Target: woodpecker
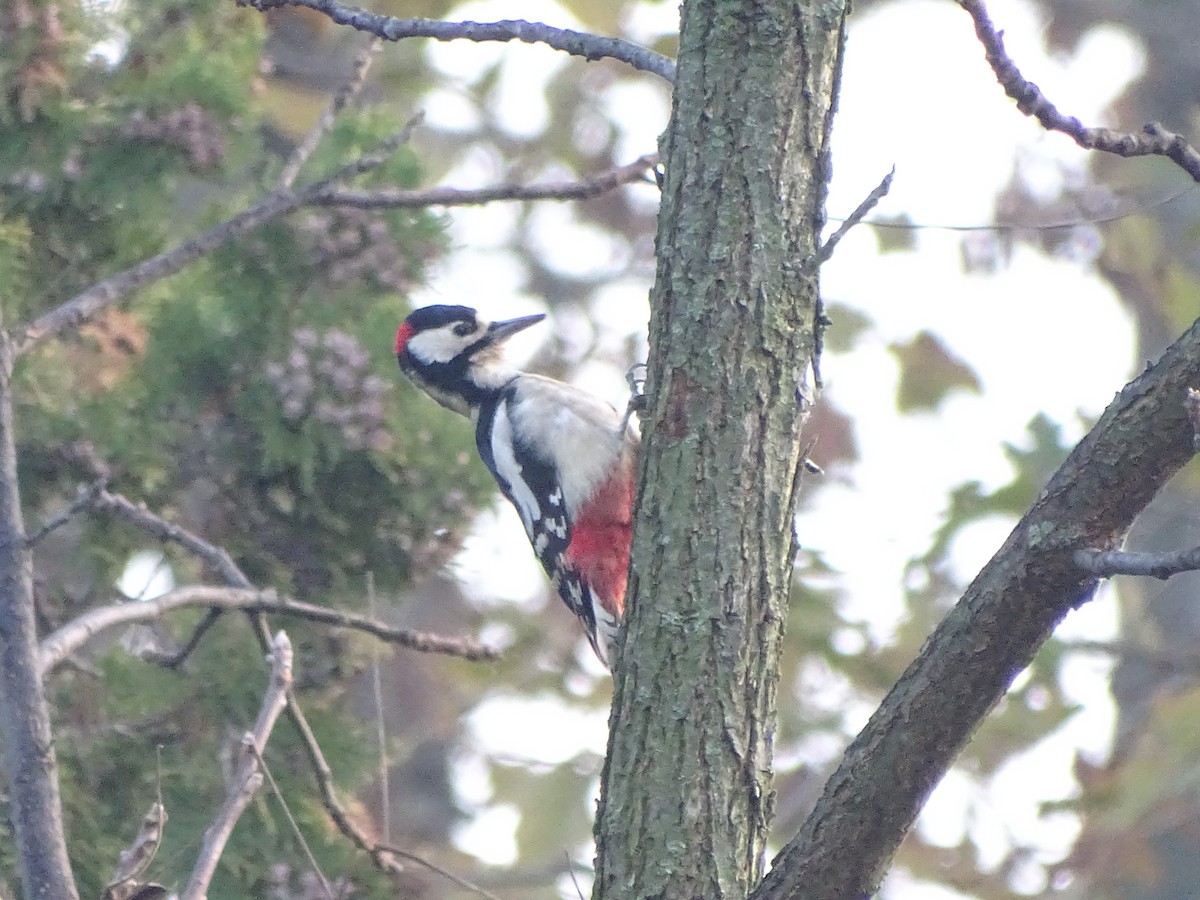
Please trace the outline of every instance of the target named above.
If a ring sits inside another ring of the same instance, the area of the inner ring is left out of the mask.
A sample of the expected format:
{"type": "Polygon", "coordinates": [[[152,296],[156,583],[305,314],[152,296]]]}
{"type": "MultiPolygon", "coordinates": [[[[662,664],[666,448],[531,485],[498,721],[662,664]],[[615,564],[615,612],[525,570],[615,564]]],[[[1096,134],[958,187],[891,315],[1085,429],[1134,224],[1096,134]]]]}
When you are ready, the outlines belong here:
{"type": "Polygon", "coordinates": [[[417,309],[398,327],[394,349],[402,371],[438,403],[473,420],[479,454],[507,499],[516,507],[535,553],[567,607],[581,620],[592,648],[606,667],[611,665],[613,645],[623,612],[631,543],[636,457],[641,438],[612,406],[566,383],[517,370],[503,360],[502,345],[512,336],[544,319],[541,314],[491,323],[467,306],[437,305],[417,309]]]}

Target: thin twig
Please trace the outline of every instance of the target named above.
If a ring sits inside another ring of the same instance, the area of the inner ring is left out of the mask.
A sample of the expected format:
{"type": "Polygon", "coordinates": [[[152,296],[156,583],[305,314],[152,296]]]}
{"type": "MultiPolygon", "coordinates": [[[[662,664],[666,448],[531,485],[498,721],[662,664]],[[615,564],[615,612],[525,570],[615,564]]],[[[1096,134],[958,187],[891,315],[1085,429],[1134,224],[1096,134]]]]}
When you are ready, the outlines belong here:
{"type": "Polygon", "coordinates": [[[382,46],[382,41],[376,37],[357,55],[351,76],[337,92],[318,120],[291,154],[279,178],[276,190],[287,190],[291,188],[303,167],[332,127],[338,115],[361,90],[372,61],[382,46]]]}
{"type": "Polygon", "coordinates": [[[895,173],[894,165],[889,172],[880,182],[820,247],[817,254],[817,264],[821,265],[829,259],[837,245],[851,229],[861,222],[871,211],[889,192],[895,173]]]}
{"type": "Polygon", "coordinates": [[[77,490],[76,495],[65,509],[48,519],[33,532],[27,539],[27,544],[31,546],[35,545],[49,534],[64,525],[81,512],[95,503],[97,497],[106,484],[106,480],[97,480],[88,485],[81,485],[77,490]]]}
{"type": "MultiPolygon", "coordinates": [[[[215,606],[222,595],[228,599],[240,593],[255,595],[248,605],[238,605],[248,612],[256,638],[265,651],[269,651],[271,637],[263,617],[263,612],[292,613],[332,624],[342,623],[347,627],[359,627],[383,639],[387,633],[401,634],[403,630],[372,622],[360,616],[280,598],[272,593],[248,591],[241,585],[249,585],[249,579],[223,550],[116,494],[106,497],[109,509],[165,539],[175,541],[214,566],[237,590],[217,588],[179,588],[148,603],[159,604],[182,591],[207,592],[193,594],[199,604],[215,606]]],[[[400,874],[404,869],[352,820],[339,799],[333,783],[332,771],[292,689],[289,688],[285,712],[295,728],[310,762],[323,806],[343,835],[366,853],[380,870],[389,874],[400,874]]],[[[438,652],[448,652],[452,644],[459,644],[452,653],[470,659],[496,658],[497,652],[468,641],[456,642],[408,631],[408,637],[397,642],[414,639],[413,648],[439,646],[438,652]]],[[[71,651],[45,645],[57,636],[57,632],[43,644],[41,662],[43,670],[53,667],[54,659],[71,651]]],[[[110,615],[135,616],[143,604],[120,604],[110,615]]],[[[76,626],[77,620],[64,628],[76,626]]]]}
{"type": "Polygon", "coordinates": [[[376,14],[332,0],[238,0],[261,11],[288,6],[308,8],[322,13],[338,24],[345,25],[390,41],[421,37],[444,41],[463,39],[479,42],[498,41],[507,42],[544,43],[557,50],[592,61],[605,58],[621,61],[636,69],[658,75],[668,82],[674,82],[676,64],[669,58],[629,41],[519,20],[507,20],[489,23],[469,22],[449,22],[417,18],[401,19],[376,14]]]}
{"type": "Polygon", "coordinates": [[[420,865],[442,876],[466,890],[476,894],[489,900],[501,900],[496,895],[482,887],[443,868],[418,854],[397,847],[381,844],[376,849],[405,859],[420,865]]]}
{"type": "MultiPolygon", "coordinates": [[[[384,843],[391,843],[391,834],[390,785],[387,740],[387,732],[383,709],[383,695],[379,647],[373,643],[371,650],[371,666],[373,701],[376,724],[376,734],[378,754],[378,767],[381,829],[384,843]]],[[[369,570],[366,574],[366,587],[369,618],[377,619],[374,574],[369,570]]]]}
{"type": "Polygon", "coordinates": [[[201,619],[194,627],[187,639],[177,646],[174,652],[157,651],[148,648],[144,655],[157,666],[170,670],[176,670],[187,660],[199,645],[202,639],[221,617],[224,610],[217,607],[209,609],[201,619]]]}
{"type": "Polygon", "coordinates": [[[442,187],[412,190],[388,190],[364,191],[332,186],[312,200],[310,205],[354,207],[363,209],[444,207],[479,205],[499,201],[586,200],[606,193],[622,185],[646,179],[644,174],[653,168],[658,159],[657,154],[646,154],[631,163],[573,181],[549,182],[538,184],[503,184],[477,189],[442,187]]]}
{"type": "Polygon", "coordinates": [[[1110,577],[1116,575],[1127,575],[1153,577],[1164,580],[1176,574],[1200,569],[1200,547],[1184,550],[1161,552],[1139,552],[1112,550],[1084,549],[1074,552],[1074,562],[1083,570],[1098,577],[1110,577]]]}
{"type": "Polygon", "coordinates": [[[125,602],[92,609],[59,628],[41,642],[39,656],[40,673],[45,676],[97,634],[118,626],[160,619],[173,610],[198,606],[289,616],[336,627],[365,632],[385,642],[414,650],[457,657],[472,661],[496,659],[499,652],[469,639],[454,639],[392,626],[364,615],[300,601],[268,591],[240,588],[201,585],[176,588],[156,598],[137,602],[125,602]]]}
{"type": "Polygon", "coordinates": [[[299,843],[305,855],[312,870],[317,877],[326,895],[330,900],[334,900],[334,894],[329,882],[319,865],[312,851],[287,803],[264,758],[253,744],[248,744],[247,748],[252,752],[283,812],[295,837],[299,843]]]}
{"type": "Polygon", "coordinates": [[[1004,48],[1002,34],[992,23],[982,0],[958,0],[959,4],[973,19],[976,33],[985,50],[986,59],[1008,96],[1014,99],[1021,113],[1036,119],[1045,129],[1068,134],[1080,147],[1111,153],[1126,158],[1151,155],[1164,156],[1173,161],[1196,181],[1200,182],[1200,153],[1180,136],[1155,123],[1145,125],[1140,133],[1129,133],[1101,127],[1085,127],[1078,118],[1063,115],[1045,96],[1037,86],[1025,79],[1004,48]]]}
{"type": "Polygon", "coordinates": [[[204,835],[202,848],[187,884],[181,895],[181,900],[203,900],[229,836],[238,819],[263,781],[258,762],[276,720],[286,705],[292,678],[293,651],[286,633],[280,630],[271,643],[271,674],[255,726],[243,738],[244,746],[236,772],[229,785],[225,800],[204,835]]]}
{"type": "Polygon", "coordinates": [[[194,533],[151,512],[142,504],[137,504],[122,495],[101,488],[97,493],[97,506],[114,514],[164,540],[176,543],[211,566],[222,579],[233,586],[250,590],[254,586],[225,550],[210,543],[194,533]]]}

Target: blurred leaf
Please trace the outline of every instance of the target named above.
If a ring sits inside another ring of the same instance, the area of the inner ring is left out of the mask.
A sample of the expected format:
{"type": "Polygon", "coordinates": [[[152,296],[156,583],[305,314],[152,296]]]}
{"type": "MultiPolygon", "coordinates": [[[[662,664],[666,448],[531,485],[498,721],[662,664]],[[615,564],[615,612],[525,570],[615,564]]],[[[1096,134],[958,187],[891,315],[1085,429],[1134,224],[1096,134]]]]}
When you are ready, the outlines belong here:
{"type": "Polygon", "coordinates": [[[958,389],[979,393],[982,387],[975,372],[947,348],[937,336],[927,331],[922,331],[908,344],[895,344],[890,347],[900,366],[900,377],[897,395],[897,407],[903,412],[935,409],[951,391],[958,389]]]}

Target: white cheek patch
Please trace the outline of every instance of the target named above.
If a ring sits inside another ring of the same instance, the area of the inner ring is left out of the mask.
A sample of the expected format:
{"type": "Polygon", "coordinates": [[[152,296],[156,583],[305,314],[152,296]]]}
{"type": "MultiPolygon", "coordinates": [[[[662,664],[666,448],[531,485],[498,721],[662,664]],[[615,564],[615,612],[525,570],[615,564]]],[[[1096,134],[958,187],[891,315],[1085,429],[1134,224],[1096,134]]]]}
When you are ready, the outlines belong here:
{"type": "Polygon", "coordinates": [[[458,323],[449,324],[440,328],[419,332],[411,337],[406,345],[409,353],[419,360],[428,363],[446,363],[453,359],[475,340],[488,326],[481,321],[477,326],[476,330],[464,336],[455,334],[454,328],[458,323]]]}

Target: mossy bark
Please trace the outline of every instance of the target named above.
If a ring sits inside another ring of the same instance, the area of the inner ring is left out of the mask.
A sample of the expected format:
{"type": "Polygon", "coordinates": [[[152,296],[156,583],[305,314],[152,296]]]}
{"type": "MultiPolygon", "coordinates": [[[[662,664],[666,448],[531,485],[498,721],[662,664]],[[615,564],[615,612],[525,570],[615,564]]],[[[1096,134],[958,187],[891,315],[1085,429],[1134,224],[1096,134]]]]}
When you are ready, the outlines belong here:
{"type": "Polygon", "coordinates": [[[802,451],[801,429],[814,397],[813,365],[820,319],[816,259],[828,174],[828,143],[844,39],[846,3],[688,1],[683,6],[680,53],[671,122],[664,140],[665,179],[659,223],[657,276],[652,298],[650,371],[626,642],[616,669],[610,741],[597,824],[596,898],[745,898],[759,879],[773,803],[771,783],[779,652],[793,560],[793,518],[802,451]]]}

